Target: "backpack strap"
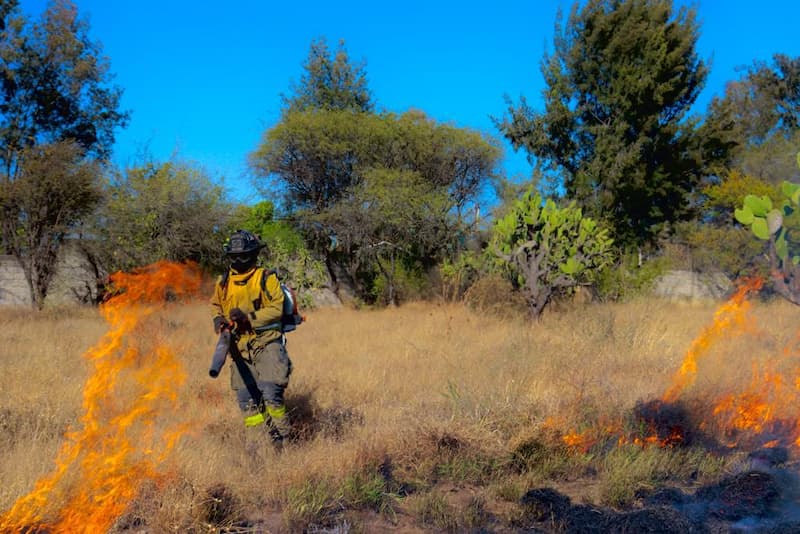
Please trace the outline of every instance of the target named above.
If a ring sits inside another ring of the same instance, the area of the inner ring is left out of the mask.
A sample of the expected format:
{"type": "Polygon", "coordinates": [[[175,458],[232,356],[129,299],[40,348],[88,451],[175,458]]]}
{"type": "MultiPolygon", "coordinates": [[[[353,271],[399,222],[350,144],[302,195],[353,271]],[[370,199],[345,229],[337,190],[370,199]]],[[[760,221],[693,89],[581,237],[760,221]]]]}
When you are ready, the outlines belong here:
{"type": "MultiPolygon", "coordinates": [[[[272,275],[277,276],[277,271],[274,269],[262,269],[261,286],[262,293],[272,300],[272,296],[267,289],[266,286],[268,278],[272,275]]],[[[257,333],[269,330],[277,330],[283,333],[283,316],[275,323],[270,324],[256,330],[257,333]]]]}
{"type": "Polygon", "coordinates": [[[262,269],[261,288],[262,292],[272,301],[272,295],[268,291],[266,287],[268,276],[275,274],[277,277],[277,271],[274,269],[262,269]]]}
{"type": "Polygon", "coordinates": [[[229,277],[229,270],[226,269],[222,275],[220,277],[218,284],[222,292],[223,297],[224,299],[227,292],[227,285],[229,277]]]}

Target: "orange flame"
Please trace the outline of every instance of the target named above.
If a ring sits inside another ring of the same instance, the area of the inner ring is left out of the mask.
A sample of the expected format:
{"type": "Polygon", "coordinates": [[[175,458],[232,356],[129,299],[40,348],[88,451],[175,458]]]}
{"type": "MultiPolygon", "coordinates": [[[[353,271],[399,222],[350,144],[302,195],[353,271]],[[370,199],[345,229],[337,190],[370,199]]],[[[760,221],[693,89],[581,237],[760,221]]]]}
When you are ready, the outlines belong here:
{"type": "Polygon", "coordinates": [[[619,445],[633,444],[643,448],[651,446],[655,446],[661,448],[669,448],[681,445],[684,441],[684,436],[682,428],[673,428],[667,436],[659,436],[658,432],[653,429],[650,430],[651,434],[643,437],[635,436],[631,437],[623,435],[618,438],[617,443],[619,445]]]}
{"type": "MultiPolygon", "coordinates": [[[[800,404],[800,384],[796,378],[790,381],[782,374],[771,369],[773,362],[763,370],[754,367],[751,383],[746,390],[738,394],[726,396],[715,405],[713,413],[719,420],[724,431],[731,437],[736,438],[740,434],[746,436],[779,436],[783,439],[774,439],[764,446],[775,446],[785,440],[790,444],[800,447],[800,419],[797,414],[800,404]]],[[[795,374],[800,376],[800,370],[795,370],[795,374]]],[[[736,445],[735,441],[729,445],[736,445]]]]}
{"type": "MultiPolygon", "coordinates": [[[[800,366],[796,363],[800,354],[800,332],[795,339],[784,347],[782,356],[764,364],[754,364],[751,383],[740,391],[712,401],[711,419],[700,422],[697,428],[704,432],[715,430],[725,444],[731,447],[741,446],[774,447],[782,445],[800,448],[800,366]]],[[[674,376],[671,387],[664,393],[660,402],[675,403],[689,386],[696,380],[699,360],[708,354],[710,348],[724,337],[759,332],[748,315],[750,304],[747,299],[750,293],[760,290],[764,283],[762,279],[757,278],[744,281],[733,296],[716,311],[712,324],[703,330],[690,347],[679,370],[674,376]]],[[[560,438],[571,449],[586,451],[605,438],[617,437],[617,445],[635,444],[643,447],[652,446],[667,447],[678,446],[686,442],[687,436],[680,425],[661,429],[649,428],[644,432],[624,432],[621,425],[616,428],[598,423],[592,428],[579,432],[572,430],[560,438]]]]}
{"type": "Polygon", "coordinates": [[[115,273],[111,278],[117,293],[100,308],[111,328],[97,344],[83,355],[93,368],[83,390],[83,411],[79,429],[68,431],[58,454],[54,472],[36,483],[32,492],[18,499],[10,509],[0,517],[0,532],[94,533],[107,531],[125,510],[145,480],[161,480],[165,476],[161,466],[186,430],[187,422],[167,429],[159,429],[155,424],[159,415],[170,410],[175,411],[178,388],[187,379],[184,369],[172,350],[155,339],[153,348],[146,348],[153,338],[152,332],[145,330],[144,320],[163,307],[165,301],[196,294],[201,284],[201,276],[197,266],[160,262],[130,273],[115,273]]]}
{"type": "Polygon", "coordinates": [[[561,437],[564,444],[571,448],[579,450],[585,453],[589,451],[596,442],[596,438],[588,431],[578,432],[573,430],[561,437]]]}
{"type": "Polygon", "coordinates": [[[707,353],[709,348],[725,335],[736,335],[746,330],[746,320],[750,305],[747,296],[752,292],[760,290],[764,282],[762,278],[753,278],[744,281],[733,296],[716,311],[712,324],[701,332],[700,336],[694,341],[686,355],[680,368],[673,379],[673,383],[661,399],[667,402],[674,402],[680,397],[681,393],[695,381],[697,373],[697,361],[707,353]]]}

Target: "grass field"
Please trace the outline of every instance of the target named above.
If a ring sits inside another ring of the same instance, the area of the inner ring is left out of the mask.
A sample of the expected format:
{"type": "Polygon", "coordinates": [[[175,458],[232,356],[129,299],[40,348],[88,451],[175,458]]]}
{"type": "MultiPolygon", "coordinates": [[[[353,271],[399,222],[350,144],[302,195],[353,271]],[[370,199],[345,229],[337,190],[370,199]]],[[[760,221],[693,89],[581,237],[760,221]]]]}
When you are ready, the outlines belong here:
{"type": "MultiPolygon", "coordinates": [[[[416,303],[385,310],[320,309],[308,312],[308,321],[289,337],[288,349],[295,367],[286,396],[296,435],[280,454],[273,450],[261,432],[245,429],[228,386],[228,369],[215,381],[207,376],[215,340],[208,307],[203,299],[155,308],[123,341],[141,351],[118,376],[108,372],[91,383],[102,385],[98,433],[109,425],[124,425],[126,457],[114,457],[116,444],[73,449],[72,458],[62,459],[62,474],[41,491],[25,515],[6,513],[0,524],[8,529],[55,525],[72,509],[104,504],[83,489],[97,485],[112,495],[116,479],[134,480],[120,506],[105,509],[107,528],[113,532],[319,532],[516,531],[525,519],[520,499],[530,488],[552,487],[577,502],[621,510],[635,506],[638,491],[673,485],[690,491],[741,470],[749,452],[770,438],[782,440],[794,459],[798,414],[796,368],[800,312],[790,304],[754,302],[740,320],[722,324],[722,333],[701,346],[696,343],[713,323],[719,303],[694,304],[644,300],[622,304],[595,304],[547,313],[540,322],[500,319],[453,304],[416,303]],[[691,346],[700,351],[696,372],[678,394],[686,433],[678,442],[652,435],[634,415],[643,404],[665,398],[691,346]],[[770,383],[774,408],[752,408],[761,425],[741,426],[745,402],[770,383]],[[126,410],[157,380],[169,385],[154,404],[125,420],[126,410]],[[146,354],[169,346],[177,364],[143,376],[140,367],[155,365],[146,354]],[[121,464],[112,481],[86,481],[112,461],[121,464]]],[[[76,308],[38,312],[0,310],[0,480],[0,513],[7,511],[52,473],[65,433],[86,426],[84,386],[95,368],[84,355],[103,338],[109,326],[96,309],[76,308]]]]}

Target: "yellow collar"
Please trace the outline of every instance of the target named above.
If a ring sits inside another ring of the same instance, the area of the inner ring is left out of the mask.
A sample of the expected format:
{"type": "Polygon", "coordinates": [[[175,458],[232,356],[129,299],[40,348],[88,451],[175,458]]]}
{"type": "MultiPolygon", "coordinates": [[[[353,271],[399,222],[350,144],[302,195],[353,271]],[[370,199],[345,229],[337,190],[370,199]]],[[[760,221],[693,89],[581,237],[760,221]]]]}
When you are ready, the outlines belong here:
{"type": "Polygon", "coordinates": [[[258,267],[254,267],[243,273],[239,273],[230,268],[229,273],[228,277],[231,282],[237,285],[245,285],[249,280],[259,269],[258,267]]]}

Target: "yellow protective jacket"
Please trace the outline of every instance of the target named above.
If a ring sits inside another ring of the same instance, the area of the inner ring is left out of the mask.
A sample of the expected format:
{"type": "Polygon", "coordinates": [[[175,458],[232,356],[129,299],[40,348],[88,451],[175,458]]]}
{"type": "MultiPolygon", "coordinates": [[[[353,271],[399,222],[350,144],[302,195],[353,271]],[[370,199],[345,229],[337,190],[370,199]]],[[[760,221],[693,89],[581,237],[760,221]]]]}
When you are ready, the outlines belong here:
{"type": "Polygon", "coordinates": [[[284,296],[278,279],[275,274],[260,267],[255,267],[243,273],[238,273],[232,270],[218,279],[211,301],[213,317],[220,316],[230,321],[230,310],[237,307],[247,315],[255,332],[249,333],[240,333],[238,347],[243,353],[251,346],[251,342],[257,340],[259,344],[269,342],[281,337],[280,324],[282,315],[284,296]]]}

